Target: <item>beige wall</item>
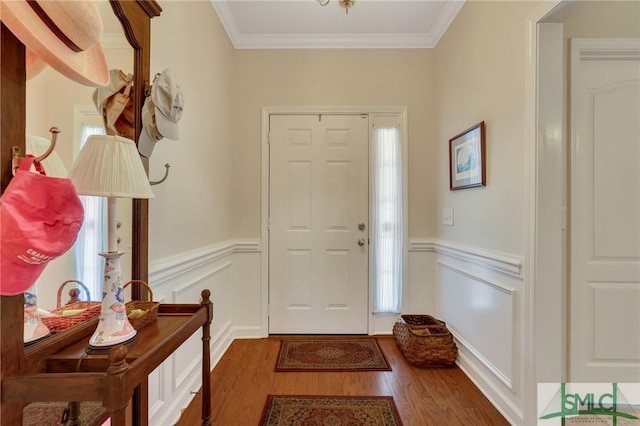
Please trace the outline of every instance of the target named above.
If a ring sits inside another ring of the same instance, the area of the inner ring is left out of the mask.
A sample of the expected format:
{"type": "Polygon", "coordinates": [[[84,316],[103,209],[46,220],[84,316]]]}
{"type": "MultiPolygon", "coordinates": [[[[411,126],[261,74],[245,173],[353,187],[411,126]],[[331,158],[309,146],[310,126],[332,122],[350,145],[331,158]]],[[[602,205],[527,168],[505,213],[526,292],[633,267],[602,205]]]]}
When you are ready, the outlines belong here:
{"type": "Polygon", "coordinates": [[[551,23],[564,23],[564,38],[579,37],[597,38],[608,37],[640,37],[640,2],[636,1],[578,1],[569,3],[543,21],[551,23]]]}
{"type": "Polygon", "coordinates": [[[233,146],[231,130],[235,123],[230,109],[232,92],[233,49],[210,3],[202,1],[161,2],[163,13],[152,21],[151,70],[152,75],[170,67],[179,81],[185,100],[184,112],[180,124],[180,141],[165,139],[158,143],[150,160],[150,175],[153,180],[162,176],[165,162],[172,165],[167,182],[153,187],[156,198],[150,201],[150,239],[149,256],[152,261],[194,250],[233,238],[232,225],[232,152],[233,146]]]}
{"type": "MultiPolygon", "coordinates": [[[[78,108],[96,114],[95,121],[99,125],[102,121],[92,101],[93,87],[83,86],[67,78],[49,66],[27,81],[26,102],[26,133],[50,139],[49,128],[58,127],[60,131],[55,150],[68,172],[79,147],[79,136],[78,131],[82,125],[74,116],[74,110],[78,108]]],[[[75,273],[73,250],[71,249],[62,256],[49,264],[37,281],[37,289],[40,308],[56,309],[56,295],[60,284],[67,280],[78,278],[75,273]]],[[[109,68],[118,68],[132,73],[133,49],[127,48],[104,48],[105,54],[109,68]]],[[[131,204],[129,200],[122,199],[117,201],[118,211],[117,216],[123,225],[118,234],[122,239],[120,250],[129,251],[131,244],[130,232],[124,230],[130,228],[131,204]]],[[[122,273],[124,279],[129,279],[131,258],[125,255],[122,261],[122,273]]],[[[101,295],[92,293],[92,298],[99,299],[101,295]]],[[[66,303],[66,297],[61,301],[66,303]]]]}
{"type": "Polygon", "coordinates": [[[235,224],[234,235],[238,238],[259,238],[261,219],[261,108],[271,106],[407,106],[409,130],[409,237],[425,237],[433,234],[433,221],[430,215],[433,203],[432,163],[427,147],[432,143],[435,108],[433,81],[433,52],[429,50],[237,50],[233,103],[234,119],[234,158],[233,183],[235,224]]]}
{"type": "Polygon", "coordinates": [[[435,49],[436,113],[437,138],[429,154],[436,158],[436,166],[431,175],[436,182],[435,237],[517,255],[524,255],[524,162],[525,144],[524,109],[527,17],[541,4],[534,2],[494,2],[472,1],[466,3],[435,49]],[[448,139],[481,121],[486,121],[486,161],[487,187],[449,191],[448,139]],[[441,221],[442,208],[453,208],[455,216],[454,226],[442,226],[441,221]]]}

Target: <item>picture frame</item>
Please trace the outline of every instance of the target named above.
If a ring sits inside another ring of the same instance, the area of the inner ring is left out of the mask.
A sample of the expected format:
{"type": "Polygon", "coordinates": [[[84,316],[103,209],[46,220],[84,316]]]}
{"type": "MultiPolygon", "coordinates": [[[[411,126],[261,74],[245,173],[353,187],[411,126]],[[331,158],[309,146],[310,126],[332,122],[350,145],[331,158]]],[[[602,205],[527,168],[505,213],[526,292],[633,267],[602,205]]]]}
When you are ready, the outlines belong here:
{"type": "Polygon", "coordinates": [[[483,186],[486,186],[486,178],[485,131],[485,122],[483,121],[449,139],[449,155],[450,189],[451,191],[483,186]]]}

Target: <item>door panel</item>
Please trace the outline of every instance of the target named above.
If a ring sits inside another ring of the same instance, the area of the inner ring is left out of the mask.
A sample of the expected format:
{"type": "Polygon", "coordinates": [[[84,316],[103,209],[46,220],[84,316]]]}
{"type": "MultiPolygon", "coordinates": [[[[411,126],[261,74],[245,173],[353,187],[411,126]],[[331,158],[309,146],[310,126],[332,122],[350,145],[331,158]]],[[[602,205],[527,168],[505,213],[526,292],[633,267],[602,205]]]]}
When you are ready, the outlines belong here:
{"type": "Polygon", "coordinates": [[[640,42],[636,40],[574,40],[572,44],[572,91],[571,108],[572,131],[571,214],[570,355],[570,380],[574,382],[640,382],[640,119],[640,42]]]}
{"type": "Polygon", "coordinates": [[[367,231],[358,230],[358,223],[368,223],[368,120],[366,116],[354,115],[275,115],[270,117],[270,140],[269,297],[269,333],[366,333],[368,324],[368,244],[358,245],[359,238],[367,239],[367,231]]]}

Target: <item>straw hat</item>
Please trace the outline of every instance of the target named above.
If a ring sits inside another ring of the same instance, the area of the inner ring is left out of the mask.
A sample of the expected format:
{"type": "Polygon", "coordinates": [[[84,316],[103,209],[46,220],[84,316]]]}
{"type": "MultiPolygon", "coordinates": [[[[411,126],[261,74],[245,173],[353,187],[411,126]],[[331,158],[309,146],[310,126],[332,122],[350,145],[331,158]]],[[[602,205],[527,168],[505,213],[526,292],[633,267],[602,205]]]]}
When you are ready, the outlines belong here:
{"type": "Polygon", "coordinates": [[[27,80],[31,79],[37,75],[46,68],[46,63],[41,59],[36,56],[31,51],[27,49],[25,53],[26,59],[26,70],[27,80]]]}
{"type": "Polygon", "coordinates": [[[33,1],[19,0],[1,0],[0,19],[12,32],[33,54],[70,79],[87,86],[103,86],[109,83],[109,75],[105,56],[99,41],[103,30],[102,22],[97,7],[92,1],[46,0],[33,1]]]}
{"type": "Polygon", "coordinates": [[[105,130],[108,135],[118,135],[131,139],[135,139],[134,130],[134,120],[135,116],[134,111],[133,98],[131,92],[133,85],[133,74],[125,72],[119,69],[110,69],[110,81],[108,85],[103,87],[99,87],[94,90],[92,97],[97,110],[100,112],[103,118],[105,130]]]}

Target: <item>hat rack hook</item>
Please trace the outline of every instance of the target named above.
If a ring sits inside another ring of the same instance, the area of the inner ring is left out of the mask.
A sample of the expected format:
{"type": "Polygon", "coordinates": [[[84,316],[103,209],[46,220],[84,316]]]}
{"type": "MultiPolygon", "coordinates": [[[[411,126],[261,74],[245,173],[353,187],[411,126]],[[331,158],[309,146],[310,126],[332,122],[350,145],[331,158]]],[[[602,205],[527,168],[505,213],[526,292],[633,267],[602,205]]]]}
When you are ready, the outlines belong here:
{"type": "MultiPolygon", "coordinates": [[[[35,163],[41,162],[45,159],[54,151],[57,141],[57,137],[60,132],[59,128],[55,127],[52,127],[48,130],[51,134],[51,143],[46,151],[41,155],[35,158],[35,163]]],[[[12,175],[14,175],[19,167],[21,161],[24,157],[21,156],[21,152],[20,147],[16,146],[12,146],[12,175]]]]}
{"type": "Polygon", "coordinates": [[[165,169],[165,173],[163,177],[159,180],[155,181],[149,181],[150,185],[157,185],[163,183],[167,178],[169,174],[169,168],[172,166],[168,163],[167,163],[164,165],[165,169]]]}

